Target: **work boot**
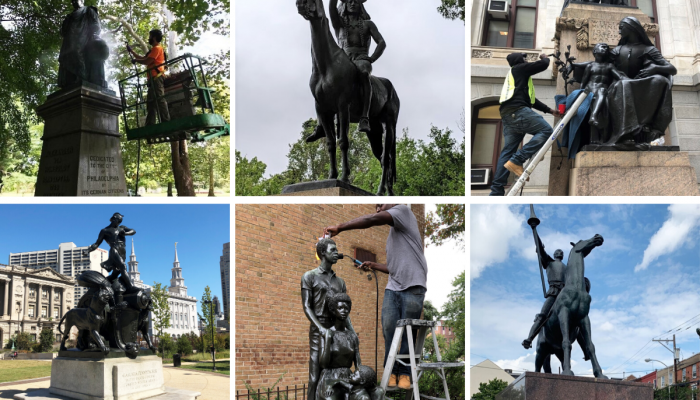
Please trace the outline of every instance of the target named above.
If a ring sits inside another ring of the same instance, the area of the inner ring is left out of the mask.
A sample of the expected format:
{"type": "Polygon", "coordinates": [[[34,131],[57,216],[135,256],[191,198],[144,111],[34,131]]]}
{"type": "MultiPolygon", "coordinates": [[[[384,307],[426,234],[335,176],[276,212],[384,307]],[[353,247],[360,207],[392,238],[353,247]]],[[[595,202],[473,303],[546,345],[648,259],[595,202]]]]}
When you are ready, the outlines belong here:
{"type": "Polygon", "coordinates": [[[401,375],[400,374],[399,379],[398,387],[401,389],[407,390],[411,388],[411,384],[409,376],[405,375],[401,375]]]}
{"type": "Polygon", "coordinates": [[[313,135],[308,136],[305,140],[306,143],[311,143],[323,138],[325,138],[325,133],[322,128],[321,125],[317,125],[317,126],[312,134],[313,135]]]}
{"type": "MultiPolygon", "coordinates": [[[[509,161],[504,164],[505,168],[516,175],[518,178],[522,175],[524,171],[523,167],[513,163],[513,162],[509,161]]],[[[529,177],[528,176],[527,181],[529,181],[529,177]]]]}
{"type": "Polygon", "coordinates": [[[371,131],[370,126],[369,119],[364,117],[360,119],[358,127],[358,130],[362,132],[368,133],[371,131]]]}
{"type": "Polygon", "coordinates": [[[392,387],[392,388],[397,386],[397,379],[398,379],[397,375],[393,374],[391,374],[388,384],[388,387],[392,387]]]}

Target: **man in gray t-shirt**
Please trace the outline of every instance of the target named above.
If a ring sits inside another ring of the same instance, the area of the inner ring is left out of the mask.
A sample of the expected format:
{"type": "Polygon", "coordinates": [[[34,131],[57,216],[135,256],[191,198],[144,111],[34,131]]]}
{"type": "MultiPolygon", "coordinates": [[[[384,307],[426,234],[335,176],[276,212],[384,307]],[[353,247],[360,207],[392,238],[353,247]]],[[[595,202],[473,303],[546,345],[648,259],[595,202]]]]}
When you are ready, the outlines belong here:
{"type": "MultiPolygon", "coordinates": [[[[372,269],[389,274],[382,307],[382,325],[385,342],[385,365],[392,342],[397,321],[401,319],[419,319],[422,312],[424,299],[427,288],[427,264],[423,251],[422,236],[415,216],[407,205],[380,204],[376,206],[377,213],[363,216],[338,225],[326,227],[323,233],[335,236],[344,231],[370,228],[375,226],[390,225],[391,229],[386,244],[387,264],[372,262],[365,262],[357,267],[365,270],[372,269]]],[[[388,387],[398,386],[403,389],[410,389],[410,367],[395,362],[388,387]]],[[[404,331],[400,354],[408,354],[408,342],[407,335],[404,331]]]]}

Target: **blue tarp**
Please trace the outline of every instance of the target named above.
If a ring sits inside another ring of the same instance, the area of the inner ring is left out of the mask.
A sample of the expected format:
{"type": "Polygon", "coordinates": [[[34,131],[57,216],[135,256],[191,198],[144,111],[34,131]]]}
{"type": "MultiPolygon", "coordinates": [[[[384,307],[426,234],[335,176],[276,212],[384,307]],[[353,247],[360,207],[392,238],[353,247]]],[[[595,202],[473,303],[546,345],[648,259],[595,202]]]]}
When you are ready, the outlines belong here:
{"type": "MultiPolygon", "coordinates": [[[[568,158],[573,159],[581,148],[581,139],[582,133],[580,127],[585,122],[593,97],[593,93],[589,93],[584,101],[578,109],[576,115],[574,115],[557,140],[559,147],[568,147],[568,158]]],[[[561,104],[565,103],[568,111],[582,91],[583,90],[579,89],[572,92],[568,97],[564,95],[556,95],[555,100],[557,107],[561,104]]]]}

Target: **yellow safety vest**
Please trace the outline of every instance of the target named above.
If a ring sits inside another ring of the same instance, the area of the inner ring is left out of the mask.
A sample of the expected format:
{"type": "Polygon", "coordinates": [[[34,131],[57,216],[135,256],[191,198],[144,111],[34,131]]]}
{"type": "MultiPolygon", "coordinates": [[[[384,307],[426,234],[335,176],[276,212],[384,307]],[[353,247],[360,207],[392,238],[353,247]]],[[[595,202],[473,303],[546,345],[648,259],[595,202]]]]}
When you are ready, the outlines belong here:
{"type": "MultiPolygon", "coordinates": [[[[509,100],[513,97],[515,89],[515,85],[514,78],[512,74],[512,67],[505,79],[500,99],[500,103],[504,103],[505,101],[509,100]]],[[[535,90],[533,82],[531,76],[528,81],[528,88],[530,100],[531,104],[535,105],[535,90]]]]}

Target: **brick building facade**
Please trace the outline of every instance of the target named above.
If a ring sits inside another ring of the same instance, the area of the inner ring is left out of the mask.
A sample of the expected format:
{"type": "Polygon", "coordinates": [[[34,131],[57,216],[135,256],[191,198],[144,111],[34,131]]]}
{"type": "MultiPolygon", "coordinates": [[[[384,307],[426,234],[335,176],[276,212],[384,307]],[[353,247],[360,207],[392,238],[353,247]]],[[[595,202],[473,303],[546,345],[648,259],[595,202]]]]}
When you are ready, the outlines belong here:
{"type": "MultiPolygon", "coordinates": [[[[235,299],[236,333],[236,371],[235,390],[246,390],[245,383],[255,389],[269,387],[284,374],[284,378],[277,385],[281,387],[308,384],[308,369],[309,347],[308,340],[309,322],[302,309],[300,281],[304,272],[316,268],[320,263],[315,256],[315,245],[324,227],[348,221],[354,218],[375,212],[375,205],[236,205],[235,271],[236,287],[235,299]]],[[[346,283],[348,293],[353,302],[350,318],[359,337],[362,363],[374,367],[375,359],[375,314],[376,288],[374,280],[369,281],[366,273],[355,269],[349,259],[340,260],[333,268],[346,283]]],[[[354,257],[362,250],[375,254],[377,262],[386,263],[385,247],[389,226],[345,232],[334,238],[340,252],[354,257]]],[[[380,313],[378,349],[379,376],[383,373],[384,343],[382,335],[380,313]]],[[[425,225],[424,205],[410,205],[422,231],[425,225]]],[[[388,275],[379,272],[379,313],[388,275]]]]}
{"type": "Polygon", "coordinates": [[[697,390],[698,386],[700,382],[700,354],[696,354],[686,359],[679,361],[677,367],[676,382],[680,383],[686,381],[693,390],[697,390]]]}

